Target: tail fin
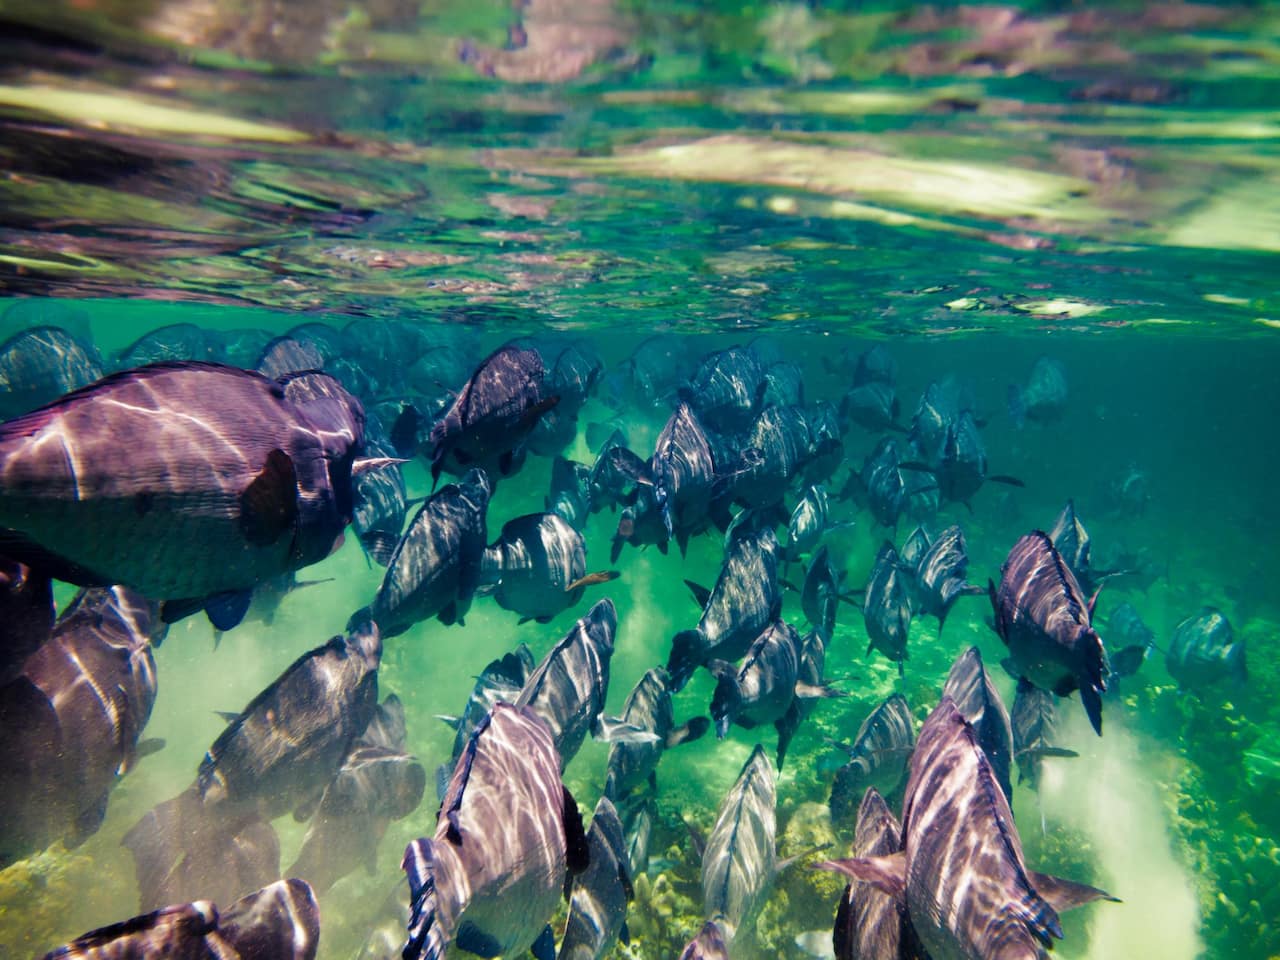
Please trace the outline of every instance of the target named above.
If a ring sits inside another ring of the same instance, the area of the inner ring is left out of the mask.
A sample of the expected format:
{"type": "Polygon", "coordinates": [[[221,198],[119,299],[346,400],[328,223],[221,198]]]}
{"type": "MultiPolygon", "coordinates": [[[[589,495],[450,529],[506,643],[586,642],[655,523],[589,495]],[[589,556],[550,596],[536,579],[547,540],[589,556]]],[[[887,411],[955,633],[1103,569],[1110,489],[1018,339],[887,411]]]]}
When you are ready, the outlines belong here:
{"type": "Polygon", "coordinates": [[[671,680],[671,689],[676,692],[680,691],[687,683],[693,672],[702,664],[706,654],[707,645],[704,637],[699,630],[684,630],[673,636],[671,652],[666,668],[671,680]]]}
{"type": "Polygon", "coordinates": [[[436,922],[437,900],[434,873],[434,851],[432,839],[421,838],[409,844],[406,848],[401,867],[406,873],[409,885],[411,914],[408,926],[408,939],[402,951],[403,960],[441,960],[448,945],[440,927],[436,922]]]}

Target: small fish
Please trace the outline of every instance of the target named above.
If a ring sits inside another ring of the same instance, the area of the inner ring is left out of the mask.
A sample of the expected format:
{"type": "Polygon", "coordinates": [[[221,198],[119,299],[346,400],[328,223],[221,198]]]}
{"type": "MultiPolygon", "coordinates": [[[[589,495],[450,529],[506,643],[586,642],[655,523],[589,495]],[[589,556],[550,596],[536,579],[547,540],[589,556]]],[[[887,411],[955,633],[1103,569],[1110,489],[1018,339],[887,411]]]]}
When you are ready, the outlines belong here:
{"type": "Polygon", "coordinates": [[[695,717],[680,726],[675,726],[669,675],[659,666],[647,671],[629,694],[618,720],[629,727],[649,731],[655,736],[652,742],[614,742],[609,751],[604,795],[617,802],[645,784],[656,787],[655,772],[662,755],[666,749],[699,739],[711,727],[707,717],[695,717]]]}
{"type": "Polygon", "coordinates": [[[597,803],[587,835],[589,862],[587,869],[575,878],[569,908],[569,913],[557,960],[599,960],[611,951],[616,942],[631,943],[626,921],[627,905],[634,897],[622,822],[610,799],[603,797],[597,803]]]}
{"type": "Polygon", "coordinates": [[[829,801],[833,823],[843,823],[853,815],[858,798],[871,786],[883,794],[891,794],[900,783],[915,744],[914,719],[906,700],[901,694],[893,694],[868,715],[859,728],[852,746],[843,748],[852,759],[836,773],[829,801]]]}
{"type": "Polygon", "coordinates": [[[476,729],[453,774],[438,817],[434,837],[415,840],[407,846],[402,865],[408,877],[411,913],[403,960],[441,960],[453,947],[483,957],[516,956],[533,947],[539,960],[555,952],[547,922],[566,888],[566,876],[579,874],[588,864],[588,844],[577,805],[559,778],[562,765],[550,728],[531,711],[499,702],[476,729]]]}
{"type": "Polygon", "coordinates": [[[3,625],[3,643],[0,647],[0,688],[21,674],[25,661],[49,639],[55,619],[55,611],[51,579],[14,560],[0,555],[0,621],[3,625]]]}
{"type": "Polygon", "coordinates": [[[817,547],[822,536],[831,526],[829,516],[829,507],[826,489],[821,485],[810,485],[804,492],[793,511],[788,523],[788,539],[785,548],[785,555],[788,560],[798,559],[801,555],[809,553],[817,547]]]}
{"type": "Polygon", "coordinates": [[[712,659],[735,660],[742,656],[762,630],[779,616],[781,605],[777,576],[777,539],[772,529],[749,526],[733,530],[726,536],[726,553],[716,585],[709,591],[700,587],[694,592],[704,610],[696,628],[679,632],[673,638],[667,668],[675,691],[682,689],[696,668],[712,659]]]}
{"type": "Polygon", "coordinates": [[[66,393],[86,386],[104,376],[102,362],[97,352],[66,331],[57,327],[40,327],[17,333],[0,345],[0,421],[20,416],[56,400],[66,393]]]}
{"type": "Polygon", "coordinates": [[[1057,913],[1097,899],[1114,899],[1101,890],[1027,870],[1012,814],[973,729],[950,699],[945,696],[924,724],[911,761],[911,772],[904,799],[901,852],[829,862],[817,865],[873,885],[905,908],[911,928],[930,957],[978,958],[1013,957],[1042,960],[1052,939],[1063,936],[1057,913]]]}
{"type": "Polygon", "coordinates": [[[895,549],[890,542],[885,541],[878,552],[865,592],[863,614],[869,640],[867,655],[875,648],[899,665],[899,676],[903,675],[910,626],[914,613],[914,597],[910,577],[903,571],[895,549]]]}
{"type": "Polygon", "coordinates": [[[160,327],[141,336],[117,355],[114,366],[118,370],[126,370],[152,364],[186,361],[204,362],[212,359],[212,354],[216,345],[212,342],[208,331],[194,323],[179,323],[160,327]]]}
{"type": "Polygon", "coordinates": [[[950,698],[974,730],[978,743],[986,754],[996,780],[1004,792],[1007,800],[1012,804],[1012,787],[1010,777],[1010,767],[1015,749],[1010,718],[1001,698],[985,669],[979,649],[972,645],[956,659],[945,682],[942,695],[950,698]]]}
{"type": "Polygon", "coordinates": [[[843,500],[855,494],[861,495],[877,523],[890,528],[895,527],[907,504],[907,487],[899,467],[903,458],[897,441],[891,437],[883,437],[865,461],[861,470],[852,474],[841,493],[843,500]]]}
{"type": "Polygon", "coordinates": [[[276,882],[242,898],[221,911],[209,899],[167,906],[151,913],[86,933],[72,942],[47,953],[41,960],[128,960],[145,957],[163,957],[182,960],[314,960],[320,937],[320,914],[313,890],[303,880],[291,879],[276,882]]]}
{"type": "MultiPolygon", "coordinates": [[[[836,960],[895,960],[899,958],[904,918],[894,899],[868,884],[850,883],[844,889],[838,907],[833,932],[828,938],[828,945],[836,960]]],[[[901,849],[901,826],[875,787],[868,787],[858,808],[854,842],[850,853],[856,858],[871,858],[891,855],[901,849]]]]}
{"type": "Polygon", "coordinates": [[[525,440],[542,414],[554,407],[559,398],[543,393],[544,367],[538,352],[506,345],[483,360],[460,390],[449,408],[433,426],[429,435],[432,481],[437,481],[443,470],[460,476],[475,467],[480,467],[493,477],[511,476],[522,463],[525,440]]]}
{"type": "Polygon", "coordinates": [[[913,576],[918,576],[920,564],[933,542],[933,538],[924,526],[916,526],[908,536],[899,552],[899,560],[905,570],[910,571],[913,576]]]}
{"type": "Polygon", "coordinates": [[[1033,789],[1038,789],[1043,759],[1047,757],[1071,758],[1079,755],[1074,751],[1058,747],[1056,743],[1057,710],[1053,693],[1041,690],[1026,682],[1019,682],[1015,696],[1012,717],[1012,728],[1014,755],[1019,771],[1019,784],[1026,782],[1033,789]]]}
{"type": "Polygon", "coordinates": [[[481,470],[472,470],[457,484],[446,485],[429,497],[414,516],[390,559],[381,584],[372,604],[352,616],[349,626],[371,617],[379,626],[384,637],[398,636],[420,621],[436,616],[445,625],[461,624],[480,582],[482,561],[487,539],[487,512],[491,490],[487,476],[481,470]]]}
{"type": "Polygon", "coordinates": [[[1068,386],[1064,367],[1055,359],[1043,356],[1036,360],[1025,387],[1021,388],[1011,385],[1008,389],[1008,404],[1010,415],[1016,427],[1021,429],[1027,420],[1044,424],[1060,419],[1065,409],[1068,397],[1068,386]]]}
{"type": "Polygon", "coordinates": [[[945,425],[941,444],[932,458],[906,461],[900,464],[901,469],[929,473],[937,485],[939,496],[947,501],[970,505],[972,498],[986,481],[998,482],[1017,487],[1025,486],[1022,481],[1011,476],[989,474],[985,445],[973,414],[966,409],[945,425]]]}
{"type": "Polygon", "coordinates": [[[685,946],[680,955],[679,960],[730,960],[725,937],[720,924],[713,920],[708,920],[691,941],[685,946]]]}
{"type": "Polygon", "coordinates": [[[1228,680],[1241,687],[1248,681],[1245,640],[1236,638],[1229,620],[1217,609],[1206,607],[1198,614],[1186,618],[1175,627],[1166,656],[1166,667],[1181,689],[1206,689],[1228,680]]]}
{"type": "Polygon", "coordinates": [[[757,744],[746,762],[736,782],[722,801],[702,856],[701,875],[704,912],[720,927],[725,944],[731,944],[740,926],[748,920],[754,922],[757,906],[763,903],[778,868],[775,845],[776,825],[776,789],[774,773],[762,746],[757,744]]]}
{"type": "Polygon", "coordinates": [[[981,595],[985,592],[981,586],[969,584],[966,579],[968,564],[967,548],[963,532],[958,525],[952,525],[941,532],[932,541],[914,566],[915,572],[916,600],[920,613],[938,617],[940,637],[947,617],[956,600],[963,596],[981,595]]]}
{"type": "Polygon", "coordinates": [[[1018,540],[1002,566],[999,589],[989,582],[995,629],[1010,650],[1008,668],[1012,675],[1025,678],[1039,688],[1064,697],[1077,689],[1094,730],[1101,736],[1101,697],[1110,671],[1105,645],[1091,623],[1096,595],[1087,602],[1073,573],[1046,533],[1036,530],[1018,540]]]}
{"type": "Polygon", "coordinates": [[[1119,605],[1112,612],[1108,620],[1108,634],[1118,648],[1110,658],[1111,678],[1121,678],[1135,675],[1155,647],[1154,633],[1143,621],[1135,608],[1127,602],[1119,605]]]}

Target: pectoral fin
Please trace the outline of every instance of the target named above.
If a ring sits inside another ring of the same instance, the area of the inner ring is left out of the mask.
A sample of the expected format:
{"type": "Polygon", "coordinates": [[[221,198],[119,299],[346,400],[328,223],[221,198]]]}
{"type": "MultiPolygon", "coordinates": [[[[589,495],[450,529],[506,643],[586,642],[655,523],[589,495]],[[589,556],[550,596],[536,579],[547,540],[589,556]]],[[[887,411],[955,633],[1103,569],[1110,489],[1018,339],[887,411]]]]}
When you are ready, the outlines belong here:
{"type": "Polygon", "coordinates": [[[250,544],[261,547],[274,543],[297,523],[297,475],[292,460],[284,451],[277,448],[269,452],[262,468],[240,496],[240,524],[242,533],[250,544]]]}

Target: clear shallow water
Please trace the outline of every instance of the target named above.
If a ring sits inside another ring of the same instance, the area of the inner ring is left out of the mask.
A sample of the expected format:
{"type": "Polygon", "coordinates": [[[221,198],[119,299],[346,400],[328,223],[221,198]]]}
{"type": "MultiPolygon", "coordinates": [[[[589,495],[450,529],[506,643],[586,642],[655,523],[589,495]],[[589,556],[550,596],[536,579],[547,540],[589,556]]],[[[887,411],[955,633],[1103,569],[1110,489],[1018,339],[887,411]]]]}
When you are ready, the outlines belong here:
{"type": "MultiPolygon", "coordinates": [[[[1012,541],[1076,498],[1100,552],[1145,546],[1168,567],[1148,589],[1104,589],[1098,617],[1129,599],[1165,643],[1175,623],[1207,603],[1222,607],[1249,645],[1250,685],[1225,697],[1177,693],[1158,656],[1106,706],[1106,736],[1093,738],[1075,702],[1065,705],[1063,739],[1084,755],[1045,774],[1042,837],[1036,796],[1020,787],[1013,803],[1032,867],[1104,885],[1124,900],[1067,914],[1060,956],[1269,957],[1277,952],[1277,715],[1274,451],[1277,196],[1276,18],[1268,9],[1162,6],[1108,12],[966,8],[913,16],[888,10],[591,5],[591,29],[570,31],[560,10],[532,3],[520,15],[504,6],[433,4],[420,11],[327,9],[302,24],[265,12],[218,27],[200,6],[8,9],[0,109],[3,292],[78,301],[105,356],[165,323],[283,330],[310,318],[342,325],[354,316],[470,325],[485,348],[526,332],[572,331],[588,338],[612,365],[654,329],[686,336],[690,356],[766,332],[805,372],[810,398],[844,392],[821,358],[884,341],[898,360],[905,417],[928,382],[955,371],[974,380],[992,467],[1027,482],[1010,496],[992,486],[940,517],[966,527],[975,582],[995,574],[1012,541]],[[1005,389],[1048,352],[1067,367],[1072,398],[1060,423],[1016,432],[1003,412],[1005,389]],[[1133,464],[1149,476],[1151,502],[1141,517],[1108,516],[1104,489],[1133,464]],[[501,51],[517,23],[530,38],[523,48],[501,51]]],[[[149,806],[182,790],[222,723],[213,710],[237,710],[300,654],[339,630],[380,579],[352,542],[304,575],[334,582],[286,597],[274,624],[237,627],[216,648],[207,622],[183,620],[157,653],[160,695],[147,733],[168,743],[117,784],[103,829],[73,853],[58,847],[0,873],[0,953],[30,955],[137,911],[131,861],[119,838],[149,806]]],[[[842,609],[827,668],[853,695],[819,707],[799,733],[778,787],[781,856],[829,839],[810,804],[825,804],[830,776],[823,736],[849,738],[873,704],[898,687],[922,717],[957,652],[976,642],[993,665],[1002,654],[982,601],[961,601],[939,641],[932,620],[914,625],[906,678],[866,651],[861,616],[842,609]]],[[[406,702],[411,747],[430,770],[448,754],[453,734],[432,715],[458,711],[481,665],[524,639],[540,657],[585,609],[584,604],[539,627],[481,600],[462,629],[423,624],[389,643],[379,679],[406,702]]],[[[636,957],[673,956],[701,922],[696,869],[679,817],[707,825],[756,737],[738,728],[722,743],[707,739],[664,758],[654,852],[670,863],[642,883],[632,916],[636,957]]],[[[622,615],[609,707],[698,615],[681,579],[711,582],[721,559],[718,538],[702,536],[682,558],[627,550],[621,579],[604,588],[622,615]]],[[[322,957],[350,957],[387,913],[403,843],[432,829],[430,798],[381,842],[378,875],[351,874],[323,898],[322,957]]],[[[733,954],[798,956],[794,935],[830,925],[836,881],[791,868],[733,954]]],[[[850,584],[861,585],[885,531],[847,504],[855,528],[828,537],[850,584]]],[[[495,498],[488,525],[543,507],[550,461],[535,457],[495,498]]],[[[603,781],[605,748],[588,742],[566,775],[585,810],[603,781]]],[[[585,531],[592,567],[603,565],[616,519],[604,512],[585,531]]],[[[702,675],[677,700],[678,719],[706,708],[712,684],[702,675]]],[[[664,417],[626,410],[636,448],[643,451],[664,417]]],[[[845,440],[855,466],[876,440],[856,427],[845,440]]],[[[278,821],[287,864],[303,829],[278,821]]],[[[430,481],[418,464],[407,469],[411,495],[426,494],[430,481]]],[[[581,422],[612,413],[594,400],[581,422]]],[[[581,435],[567,455],[591,460],[581,435]]]]}

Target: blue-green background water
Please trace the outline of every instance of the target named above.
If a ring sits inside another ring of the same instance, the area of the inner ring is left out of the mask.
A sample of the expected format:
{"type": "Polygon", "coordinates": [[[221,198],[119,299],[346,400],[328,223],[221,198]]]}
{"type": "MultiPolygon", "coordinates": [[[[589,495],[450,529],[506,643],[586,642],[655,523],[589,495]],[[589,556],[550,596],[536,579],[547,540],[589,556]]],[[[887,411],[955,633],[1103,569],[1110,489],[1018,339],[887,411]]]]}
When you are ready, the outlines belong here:
{"type": "MultiPolygon", "coordinates": [[[[504,4],[452,3],[220,7],[192,3],[5,5],[0,110],[0,292],[58,309],[83,308],[104,356],[165,323],[285,330],[304,320],[394,319],[467,326],[482,351],[516,335],[565,330],[588,338],[612,365],[655,329],[685,337],[690,355],[766,333],[805,372],[808,395],[837,399],[846,387],[821,360],[880,341],[897,357],[905,417],[928,382],[953,371],[975,382],[992,471],[1017,474],[1026,489],[983,488],[972,505],[943,510],[968,533],[972,580],[984,583],[1022,532],[1047,525],[1074,496],[1100,552],[1149,548],[1163,574],[1147,589],[1104,589],[1098,620],[1129,599],[1165,644],[1175,623],[1207,603],[1223,608],[1249,645],[1249,686],[1214,696],[1177,692],[1157,655],[1105,706],[1106,736],[1094,738],[1074,701],[1063,706],[1063,741],[1083,755],[1050,768],[1041,792],[1049,832],[1041,837],[1037,796],[1020,787],[1013,803],[1032,867],[1103,885],[1124,900],[1068,914],[1061,957],[1271,957],[1280,953],[1280,857],[1277,550],[1275,411],[1280,404],[1276,250],[1280,243],[1280,13],[1271,7],[1163,5],[898,8],[882,5],[588,3],[566,9],[534,1],[519,11],[504,4]],[[1060,423],[1016,431],[1003,411],[1005,393],[1045,353],[1065,364],[1072,396],[1060,423]],[[1149,476],[1151,504],[1140,517],[1108,516],[1103,490],[1133,465],[1149,476]],[[529,42],[504,51],[517,24],[529,42]]],[[[339,630],[380,580],[350,537],[341,551],[304,574],[334,581],[287,597],[273,625],[249,623],[214,641],[203,619],[179,623],[157,655],[161,692],[147,733],[168,743],[118,783],[102,830],[74,853],[57,847],[0,873],[0,954],[28,956],[137,911],[131,861],[118,839],[146,808],[184,788],[222,723],[213,710],[238,710],[297,656],[339,630]]],[[[827,668],[853,695],[818,707],[798,735],[778,787],[781,855],[850,836],[822,822],[830,775],[823,737],[850,738],[869,709],[898,687],[921,718],[935,702],[951,658],[972,642],[995,664],[1002,650],[980,601],[960,601],[939,641],[932,620],[914,625],[906,677],[866,652],[860,614],[842,609],[827,668]]],[[[721,744],[709,738],[664,758],[654,867],[633,904],[634,957],[673,957],[701,922],[696,866],[679,817],[708,826],[755,738],[738,728],[721,744]]],[[[406,702],[411,747],[429,769],[448,757],[453,732],[432,717],[460,710],[478,668],[524,639],[540,657],[586,607],[540,627],[481,600],[462,629],[423,623],[388,644],[379,679],[406,702]]],[[[698,615],[681,581],[714,579],[721,542],[704,535],[684,558],[627,550],[620,579],[596,592],[613,597],[621,616],[610,709],[698,615]]],[[[382,840],[377,877],[353,873],[322,898],[322,957],[351,957],[378,924],[395,924],[402,843],[433,829],[431,798],[382,840]]],[[[838,882],[796,867],[785,873],[734,956],[799,956],[795,934],[830,926],[838,882]]],[[[848,584],[861,585],[885,531],[849,504],[836,511],[857,525],[828,537],[848,584]]],[[[536,458],[495,497],[488,526],[543,506],[550,461],[536,458]]],[[[566,777],[584,810],[600,794],[606,749],[588,742],[566,777]]],[[[616,518],[600,513],[586,529],[590,566],[603,566],[616,518]]],[[[643,452],[666,415],[626,411],[634,446],[643,452]]],[[[678,719],[706,708],[712,685],[701,675],[677,699],[678,719]]],[[[856,427],[846,441],[856,467],[876,440],[856,427]]],[[[407,469],[411,496],[427,493],[430,479],[418,464],[407,469]]],[[[287,864],[303,828],[279,821],[287,864]]],[[[612,414],[593,400],[582,423],[612,414]]],[[[591,461],[582,436],[567,455],[591,461]]]]}

